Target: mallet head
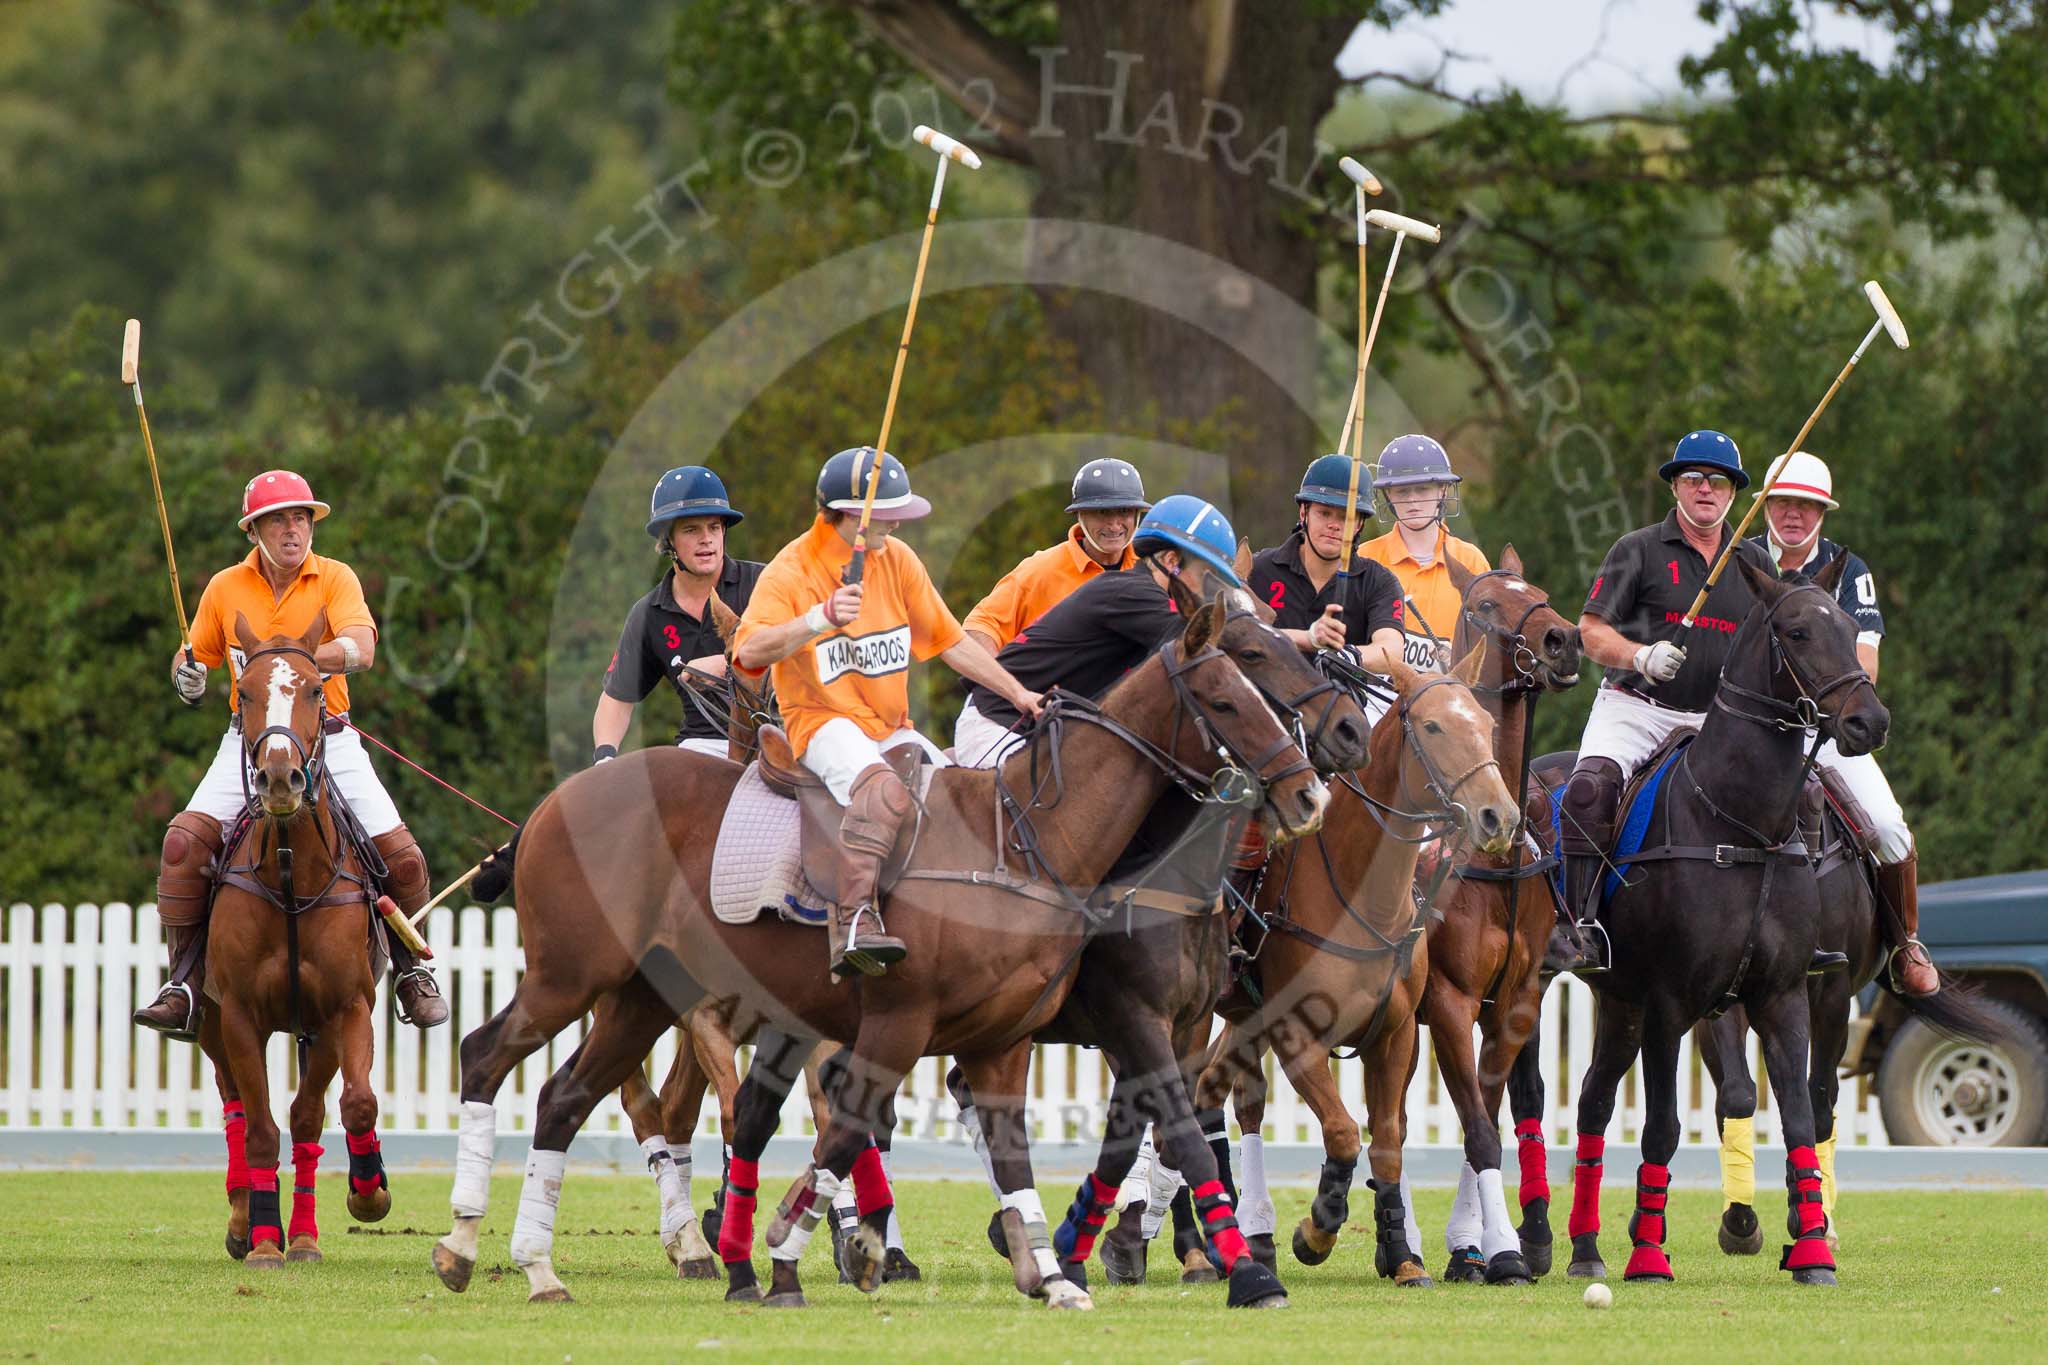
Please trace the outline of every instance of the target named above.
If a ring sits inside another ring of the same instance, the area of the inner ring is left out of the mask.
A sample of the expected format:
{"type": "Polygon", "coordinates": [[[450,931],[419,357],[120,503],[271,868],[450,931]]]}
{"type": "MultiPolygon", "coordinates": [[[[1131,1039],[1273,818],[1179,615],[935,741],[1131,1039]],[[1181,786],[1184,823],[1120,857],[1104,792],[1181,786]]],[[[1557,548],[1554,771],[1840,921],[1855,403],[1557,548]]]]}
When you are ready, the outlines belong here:
{"type": "Polygon", "coordinates": [[[912,134],[915,141],[971,169],[980,169],[981,162],[977,154],[963,143],[926,125],[919,124],[915,127],[912,134]]]}
{"type": "Polygon", "coordinates": [[[132,386],[137,381],[139,361],[140,329],[139,319],[130,318],[125,325],[121,364],[121,382],[132,386]]]}
{"type": "Polygon", "coordinates": [[[1398,232],[1431,243],[1439,243],[1441,236],[1440,228],[1410,217],[1376,209],[1366,214],[1366,221],[1369,225],[1398,232]]]}
{"type": "Polygon", "coordinates": [[[1877,281],[1871,280],[1862,285],[1865,295],[1878,316],[1890,338],[1898,349],[1908,349],[1910,344],[1905,324],[1877,281]]]}
{"type": "Polygon", "coordinates": [[[1369,169],[1352,157],[1347,156],[1340,159],[1339,169],[1368,195],[1379,196],[1383,191],[1382,183],[1369,169]]]}

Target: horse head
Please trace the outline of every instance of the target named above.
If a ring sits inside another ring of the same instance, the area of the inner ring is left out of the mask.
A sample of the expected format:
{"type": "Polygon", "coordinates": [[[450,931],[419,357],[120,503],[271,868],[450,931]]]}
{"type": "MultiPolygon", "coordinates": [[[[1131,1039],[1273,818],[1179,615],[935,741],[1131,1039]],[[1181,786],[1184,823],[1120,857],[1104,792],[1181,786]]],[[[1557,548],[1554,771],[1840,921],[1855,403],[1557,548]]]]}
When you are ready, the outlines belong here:
{"type": "Polygon", "coordinates": [[[325,635],[325,609],[320,610],[302,637],[277,636],[259,641],[244,615],[237,612],[234,635],[243,656],[242,672],[236,683],[248,783],[263,812],[274,819],[287,819],[299,812],[320,751],[325,712],[322,679],[313,654],[325,635]]]}
{"type": "Polygon", "coordinates": [[[1506,665],[1503,682],[1537,686],[1550,691],[1566,691],[1577,683],[1580,671],[1581,631],[1552,607],[1548,594],[1527,580],[1518,554],[1511,543],[1504,547],[1497,570],[1475,575],[1454,559],[1445,560],[1450,579],[1463,598],[1463,605],[1454,634],[1452,655],[1461,659],[1473,645],[1487,641],[1498,645],[1506,665]]]}
{"type": "Polygon", "coordinates": [[[1428,799],[1456,819],[1463,837],[1488,855],[1504,854],[1512,845],[1520,818],[1519,804],[1508,790],[1494,755],[1494,720],[1472,692],[1484,664],[1484,646],[1470,650],[1449,675],[1424,674],[1395,661],[1389,674],[1398,697],[1391,715],[1398,720],[1402,741],[1400,783],[1403,794],[1427,793],[1428,799]]]}
{"type": "Polygon", "coordinates": [[[1847,558],[1840,555],[1807,583],[1782,580],[1740,558],[1736,562],[1756,598],[1773,656],[1764,694],[1786,705],[1794,719],[1816,727],[1848,757],[1880,749],[1888,736],[1889,714],[1855,652],[1856,625],[1835,599],[1847,558]]]}

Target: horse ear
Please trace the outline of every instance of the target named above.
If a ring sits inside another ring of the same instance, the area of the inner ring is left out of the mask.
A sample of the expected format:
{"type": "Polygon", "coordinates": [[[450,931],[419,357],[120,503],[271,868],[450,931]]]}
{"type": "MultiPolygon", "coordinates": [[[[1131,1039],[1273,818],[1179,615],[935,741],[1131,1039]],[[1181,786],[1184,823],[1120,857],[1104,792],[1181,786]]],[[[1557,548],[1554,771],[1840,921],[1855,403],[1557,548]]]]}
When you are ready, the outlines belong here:
{"type": "Polygon", "coordinates": [[[1248,538],[1240,538],[1234,559],[1233,566],[1238,578],[1242,581],[1249,582],[1253,569],[1253,555],[1248,538]]]}
{"type": "Polygon", "coordinates": [[[1501,555],[1500,564],[1503,569],[1520,576],[1524,575],[1523,563],[1511,542],[1505,544],[1501,555]]]}
{"type": "Polygon", "coordinates": [[[1451,583],[1461,596],[1465,593],[1476,576],[1453,556],[1446,553],[1443,560],[1451,583]]]}
{"type": "Polygon", "coordinates": [[[1783,595],[1786,586],[1774,574],[1755,565],[1749,556],[1738,553],[1735,558],[1736,564],[1754,594],[1761,600],[1774,601],[1783,595]]]}
{"type": "Polygon", "coordinates": [[[1474,687],[1479,683],[1485,648],[1483,644],[1476,645],[1460,660],[1456,663],[1452,671],[1452,676],[1468,687],[1474,687]]]}
{"type": "Polygon", "coordinates": [[[1844,576],[1848,561],[1847,554],[1840,554],[1814,576],[1813,582],[1831,596],[1835,595],[1844,576]]]}
{"type": "Polygon", "coordinates": [[[1220,637],[1226,618],[1225,607],[1219,602],[1196,606],[1187,617],[1187,624],[1182,637],[1183,657],[1190,657],[1205,650],[1220,637]]]}
{"type": "Polygon", "coordinates": [[[730,653],[739,618],[714,592],[708,599],[707,605],[711,621],[722,645],[730,653]]]}
{"type": "Polygon", "coordinates": [[[1398,695],[1405,696],[1411,693],[1420,680],[1421,675],[1405,662],[1396,659],[1389,662],[1386,674],[1398,695]]]}
{"type": "Polygon", "coordinates": [[[301,637],[301,642],[309,652],[316,650],[320,644],[326,643],[327,621],[324,605],[315,612],[317,613],[301,637]]]}
{"type": "Polygon", "coordinates": [[[245,656],[255,653],[261,646],[261,642],[254,635],[253,630],[244,613],[237,611],[234,626],[236,640],[245,656]]]}

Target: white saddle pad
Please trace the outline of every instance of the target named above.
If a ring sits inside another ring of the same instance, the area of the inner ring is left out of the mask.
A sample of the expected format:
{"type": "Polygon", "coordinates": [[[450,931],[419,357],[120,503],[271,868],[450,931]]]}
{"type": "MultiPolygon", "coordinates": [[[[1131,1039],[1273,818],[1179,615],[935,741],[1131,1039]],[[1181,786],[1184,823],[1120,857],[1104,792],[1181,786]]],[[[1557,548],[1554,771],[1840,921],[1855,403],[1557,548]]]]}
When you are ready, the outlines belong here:
{"type": "Polygon", "coordinates": [[[773,910],[787,921],[822,926],[828,921],[828,907],[807,885],[801,870],[799,810],[797,802],[774,793],[761,778],[755,765],[749,764],[737,785],[718,833],[712,865],[711,890],[714,913],[720,921],[733,924],[751,923],[764,911],[773,910]]]}

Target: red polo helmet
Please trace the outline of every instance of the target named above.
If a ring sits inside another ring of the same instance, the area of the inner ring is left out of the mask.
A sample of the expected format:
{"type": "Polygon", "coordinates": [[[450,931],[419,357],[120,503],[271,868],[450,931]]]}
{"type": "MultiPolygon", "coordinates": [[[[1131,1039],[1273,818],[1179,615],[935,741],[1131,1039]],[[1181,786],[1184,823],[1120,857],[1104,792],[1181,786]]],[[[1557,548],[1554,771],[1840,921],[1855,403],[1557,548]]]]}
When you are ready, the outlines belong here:
{"type": "Polygon", "coordinates": [[[266,471],[251,479],[245,487],[238,527],[246,532],[254,519],[267,513],[293,507],[303,507],[310,510],[315,521],[323,519],[331,510],[329,505],[315,498],[307,481],[295,472],[279,469],[266,471]]]}

